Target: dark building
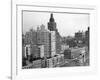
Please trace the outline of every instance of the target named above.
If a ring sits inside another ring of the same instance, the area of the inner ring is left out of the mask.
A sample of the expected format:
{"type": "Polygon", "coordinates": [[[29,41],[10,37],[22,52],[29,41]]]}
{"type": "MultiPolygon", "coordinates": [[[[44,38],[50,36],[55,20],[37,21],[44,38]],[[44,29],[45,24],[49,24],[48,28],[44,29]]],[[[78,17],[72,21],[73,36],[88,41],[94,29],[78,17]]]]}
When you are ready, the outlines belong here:
{"type": "Polygon", "coordinates": [[[79,31],[80,32],[75,33],[75,39],[79,41],[80,39],[81,41],[83,37],[83,33],[79,31]]]}
{"type": "Polygon", "coordinates": [[[64,58],[67,59],[71,59],[71,51],[72,50],[68,49],[66,50],[65,50],[63,54],[64,54],[64,58]]]}
{"type": "Polygon", "coordinates": [[[90,28],[88,26],[88,29],[85,33],[85,43],[88,47],[89,50],[89,36],[90,28]]]}
{"type": "Polygon", "coordinates": [[[51,31],[56,31],[56,23],[53,17],[53,16],[52,12],[48,23],[48,29],[51,31]]]}
{"type": "Polygon", "coordinates": [[[22,65],[25,66],[26,64],[25,51],[25,41],[24,43],[25,37],[23,33],[22,36],[22,65]]]}
{"type": "Polygon", "coordinates": [[[25,36],[22,34],[22,57],[24,60],[25,56],[25,42],[24,39],[25,41],[25,36]]]}
{"type": "Polygon", "coordinates": [[[75,35],[75,42],[76,42],[78,47],[83,47],[85,45],[84,42],[85,37],[84,36],[84,32],[78,31],[80,32],[76,32],[75,35]]]}

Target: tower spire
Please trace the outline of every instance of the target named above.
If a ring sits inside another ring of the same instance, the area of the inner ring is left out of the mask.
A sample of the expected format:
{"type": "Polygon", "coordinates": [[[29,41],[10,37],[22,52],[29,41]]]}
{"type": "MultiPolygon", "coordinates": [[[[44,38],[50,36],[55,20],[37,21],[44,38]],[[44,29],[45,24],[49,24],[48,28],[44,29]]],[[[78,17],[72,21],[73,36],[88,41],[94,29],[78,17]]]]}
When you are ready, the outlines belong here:
{"type": "Polygon", "coordinates": [[[55,23],[53,16],[53,12],[52,14],[51,12],[50,17],[48,24],[48,29],[51,31],[56,31],[57,30],[56,27],[56,21],[55,23]]]}
{"type": "Polygon", "coordinates": [[[54,22],[53,13],[51,13],[50,20],[49,19],[50,22],[54,22]]]}

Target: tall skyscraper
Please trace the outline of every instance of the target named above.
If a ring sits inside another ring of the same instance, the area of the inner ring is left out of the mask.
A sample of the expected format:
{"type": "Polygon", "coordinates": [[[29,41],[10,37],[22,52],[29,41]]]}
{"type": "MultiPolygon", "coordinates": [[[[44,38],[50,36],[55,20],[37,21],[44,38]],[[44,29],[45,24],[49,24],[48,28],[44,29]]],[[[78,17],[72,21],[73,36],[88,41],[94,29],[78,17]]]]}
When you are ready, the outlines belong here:
{"type": "MultiPolygon", "coordinates": [[[[48,24],[48,29],[49,29],[51,33],[51,50],[53,50],[52,48],[53,48],[57,49],[53,51],[53,55],[56,53],[56,54],[60,53],[61,49],[61,37],[56,27],[56,23],[53,16],[53,13],[51,13],[50,18],[48,24]],[[55,33],[55,34],[54,35],[54,33],[55,33]],[[55,40],[52,40],[53,39],[55,40]],[[53,45],[52,46],[52,44],[53,44],[53,45]]],[[[52,51],[51,51],[51,52],[52,52],[52,51]]]]}
{"type": "Polygon", "coordinates": [[[90,30],[89,26],[88,29],[85,33],[85,43],[88,47],[88,51],[89,49],[89,41],[90,35],[89,37],[90,30]]]}

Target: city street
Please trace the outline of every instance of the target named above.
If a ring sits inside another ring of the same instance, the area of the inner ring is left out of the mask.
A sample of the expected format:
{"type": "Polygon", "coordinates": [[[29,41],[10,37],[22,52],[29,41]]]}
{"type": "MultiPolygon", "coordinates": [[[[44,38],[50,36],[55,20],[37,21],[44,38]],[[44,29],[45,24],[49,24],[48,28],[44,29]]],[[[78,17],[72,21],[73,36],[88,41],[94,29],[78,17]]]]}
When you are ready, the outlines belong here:
{"type": "Polygon", "coordinates": [[[68,60],[70,61],[65,61],[65,64],[60,66],[61,67],[65,67],[76,66],[80,66],[80,63],[76,60],[68,60]]]}
{"type": "Polygon", "coordinates": [[[72,57],[73,55],[74,59],[65,59],[65,63],[59,67],[64,67],[77,66],[88,66],[89,64],[89,54],[88,53],[90,52],[86,52],[85,57],[85,62],[81,63],[78,61],[82,58],[79,59],[79,54],[83,53],[82,52],[85,48],[86,47],[80,48],[74,49],[75,48],[71,49],[72,51],[72,57]]]}

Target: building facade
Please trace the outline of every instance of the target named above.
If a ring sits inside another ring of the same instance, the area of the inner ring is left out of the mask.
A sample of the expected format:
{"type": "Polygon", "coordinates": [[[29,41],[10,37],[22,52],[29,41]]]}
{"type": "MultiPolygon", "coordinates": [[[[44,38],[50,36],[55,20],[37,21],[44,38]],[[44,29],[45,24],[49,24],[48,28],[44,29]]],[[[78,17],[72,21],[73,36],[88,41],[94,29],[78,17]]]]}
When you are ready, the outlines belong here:
{"type": "Polygon", "coordinates": [[[56,48],[55,53],[58,54],[60,53],[61,49],[61,37],[56,27],[56,23],[53,16],[53,14],[52,12],[48,23],[48,29],[51,31],[51,44],[52,42],[53,41],[53,45],[54,43],[56,48]],[[55,44],[54,41],[52,40],[52,36],[55,36],[55,44]],[[54,35],[52,35],[54,33],[56,34],[54,35]],[[52,33],[52,32],[53,32],[53,33],[52,33]]]}
{"type": "Polygon", "coordinates": [[[42,25],[41,24],[40,29],[37,30],[37,45],[40,45],[38,46],[43,45],[44,45],[44,57],[50,57],[51,56],[50,51],[50,34],[48,30],[46,30],[44,25],[42,25]]]}

